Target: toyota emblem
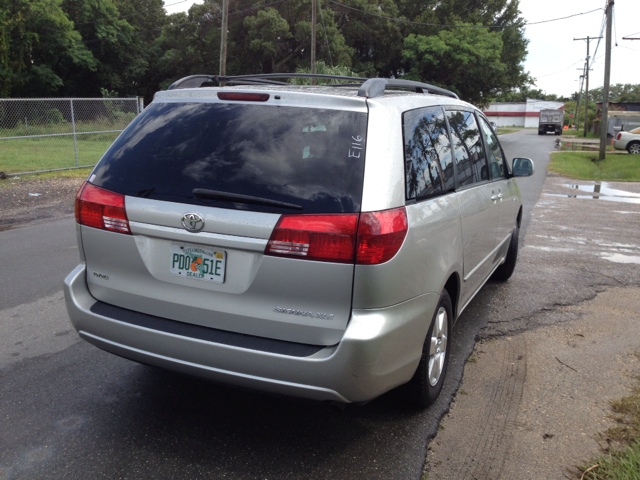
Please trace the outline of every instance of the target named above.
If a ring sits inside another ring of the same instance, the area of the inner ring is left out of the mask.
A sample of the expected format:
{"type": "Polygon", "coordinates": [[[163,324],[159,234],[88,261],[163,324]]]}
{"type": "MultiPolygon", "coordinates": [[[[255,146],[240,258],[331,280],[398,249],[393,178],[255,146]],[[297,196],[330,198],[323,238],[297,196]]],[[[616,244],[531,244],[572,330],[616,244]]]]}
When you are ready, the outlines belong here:
{"type": "Polygon", "coordinates": [[[194,213],[185,213],[182,218],[182,224],[185,229],[191,232],[195,233],[199,232],[203,229],[204,225],[204,220],[200,214],[194,213]]]}

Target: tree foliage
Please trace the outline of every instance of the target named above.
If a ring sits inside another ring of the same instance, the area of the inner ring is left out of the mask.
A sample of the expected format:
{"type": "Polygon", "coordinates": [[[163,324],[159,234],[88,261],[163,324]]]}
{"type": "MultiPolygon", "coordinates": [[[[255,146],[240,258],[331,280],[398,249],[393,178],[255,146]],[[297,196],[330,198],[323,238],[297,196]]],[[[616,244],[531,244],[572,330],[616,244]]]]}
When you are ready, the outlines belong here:
{"type": "MultiPolygon", "coordinates": [[[[219,73],[222,0],[208,0],[192,6],[187,13],[166,15],[161,0],[0,0],[0,94],[15,96],[71,95],[78,96],[99,96],[102,88],[123,95],[143,95],[148,98],[157,90],[184,76],[199,73],[219,73]]],[[[360,75],[418,79],[452,89],[468,100],[482,104],[495,97],[527,87],[532,82],[523,66],[527,46],[517,0],[318,0],[316,59],[330,69],[347,69],[360,75]]],[[[230,4],[226,74],[289,72],[308,69],[310,61],[311,16],[309,0],[235,0],[230,4]]]]}
{"type": "MultiPolygon", "coordinates": [[[[640,102],[640,84],[616,84],[614,85],[610,85],[609,92],[609,102],[640,102]]],[[[590,99],[597,101],[602,101],[603,97],[603,87],[598,87],[590,90],[590,99]]]]}
{"type": "Polygon", "coordinates": [[[60,66],[66,65],[91,71],[97,69],[98,63],[91,53],[82,42],[81,36],[62,8],[62,0],[0,0],[0,95],[5,96],[49,96],[64,86],[64,75],[60,66]]]}

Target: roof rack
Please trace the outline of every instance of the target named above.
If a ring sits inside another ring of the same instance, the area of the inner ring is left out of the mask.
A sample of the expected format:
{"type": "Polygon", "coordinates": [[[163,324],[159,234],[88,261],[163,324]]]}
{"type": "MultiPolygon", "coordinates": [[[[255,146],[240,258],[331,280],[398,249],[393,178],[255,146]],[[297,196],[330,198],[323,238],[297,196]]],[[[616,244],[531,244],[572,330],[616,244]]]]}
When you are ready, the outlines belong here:
{"type": "Polygon", "coordinates": [[[273,80],[277,78],[311,78],[349,81],[358,83],[340,84],[324,84],[323,87],[348,87],[359,86],[358,96],[369,98],[374,98],[384,95],[386,88],[412,90],[418,93],[426,93],[437,94],[457,99],[459,98],[454,92],[429,84],[415,81],[399,79],[373,78],[352,77],[335,75],[295,73],[273,73],[269,74],[259,74],[230,76],[208,75],[194,75],[183,78],[173,83],[168,89],[198,88],[204,86],[214,86],[223,84],[246,85],[290,85],[289,83],[273,80]]]}

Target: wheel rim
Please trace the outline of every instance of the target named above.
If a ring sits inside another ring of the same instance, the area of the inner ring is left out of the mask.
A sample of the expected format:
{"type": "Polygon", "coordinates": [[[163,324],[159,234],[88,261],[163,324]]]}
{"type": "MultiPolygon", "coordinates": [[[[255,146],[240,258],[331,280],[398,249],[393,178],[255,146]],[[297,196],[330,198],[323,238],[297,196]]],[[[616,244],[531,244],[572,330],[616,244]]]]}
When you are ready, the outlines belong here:
{"type": "Polygon", "coordinates": [[[428,376],[429,382],[431,386],[435,386],[439,381],[443,371],[447,352],[448,322],[447,310],[442,305],[439,309],[435,318],[430,341],[428,376]]]}
{"type": "Polygon", "coordinates": [[[640,144],[634,144],[629,147],[629,153],[634,154],[639,154],[640,152],[640,144]]]}

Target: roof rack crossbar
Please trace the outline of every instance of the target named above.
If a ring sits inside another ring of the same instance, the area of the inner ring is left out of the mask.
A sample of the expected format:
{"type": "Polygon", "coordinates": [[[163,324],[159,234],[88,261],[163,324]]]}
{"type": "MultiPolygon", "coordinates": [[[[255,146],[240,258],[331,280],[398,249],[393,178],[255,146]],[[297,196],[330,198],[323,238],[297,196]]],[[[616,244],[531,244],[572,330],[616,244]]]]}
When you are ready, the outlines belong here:
{"type": "Polygon", "coordinates": [[[228,78],[238,79],[257,78],[309,78],[330,79],[350,81],[365,82],[368,78],[335,75],[319,74],[297,73],[271,73],[269,74],[260,74],[242,75],[227,77],[228,78]]]}
{"type": "Polygon", "coordinates": [[[225,83],[237,85],[247,84],[284,85],[291,85],[288,83],[271,80],[275,78],[312,78],[362,82],[357,84],[334,84],[322,85],[333,87],[360,86],[358,96],[369,98],[383,96],[386,88],[406,89],[421,93],[437,94],[457,99],[459,98],[454,92],[429,84],[415,81],[399,79],[374,78],[368,79],[360,77],[353,77],[334,75],[298,73],[271,73],[269,74],[258,74],[229,76],[207,75],[194,75],[183,78],[173,83],[168,89],[197,88],[208,82],[220,84],[225,83]]]}
{"type": "Polygon", "coordinates": [[[432,85],[420,82],[408,80],[396,79],[372,78],[363,83],[358,92],[358,96],[373,98],[378,97],[383,95],[387,87],[392,88],[406,89],[413,90],[418,93],[429,93],[442,95],[457,99],[459,98],[454,92],[432,85]]]}

